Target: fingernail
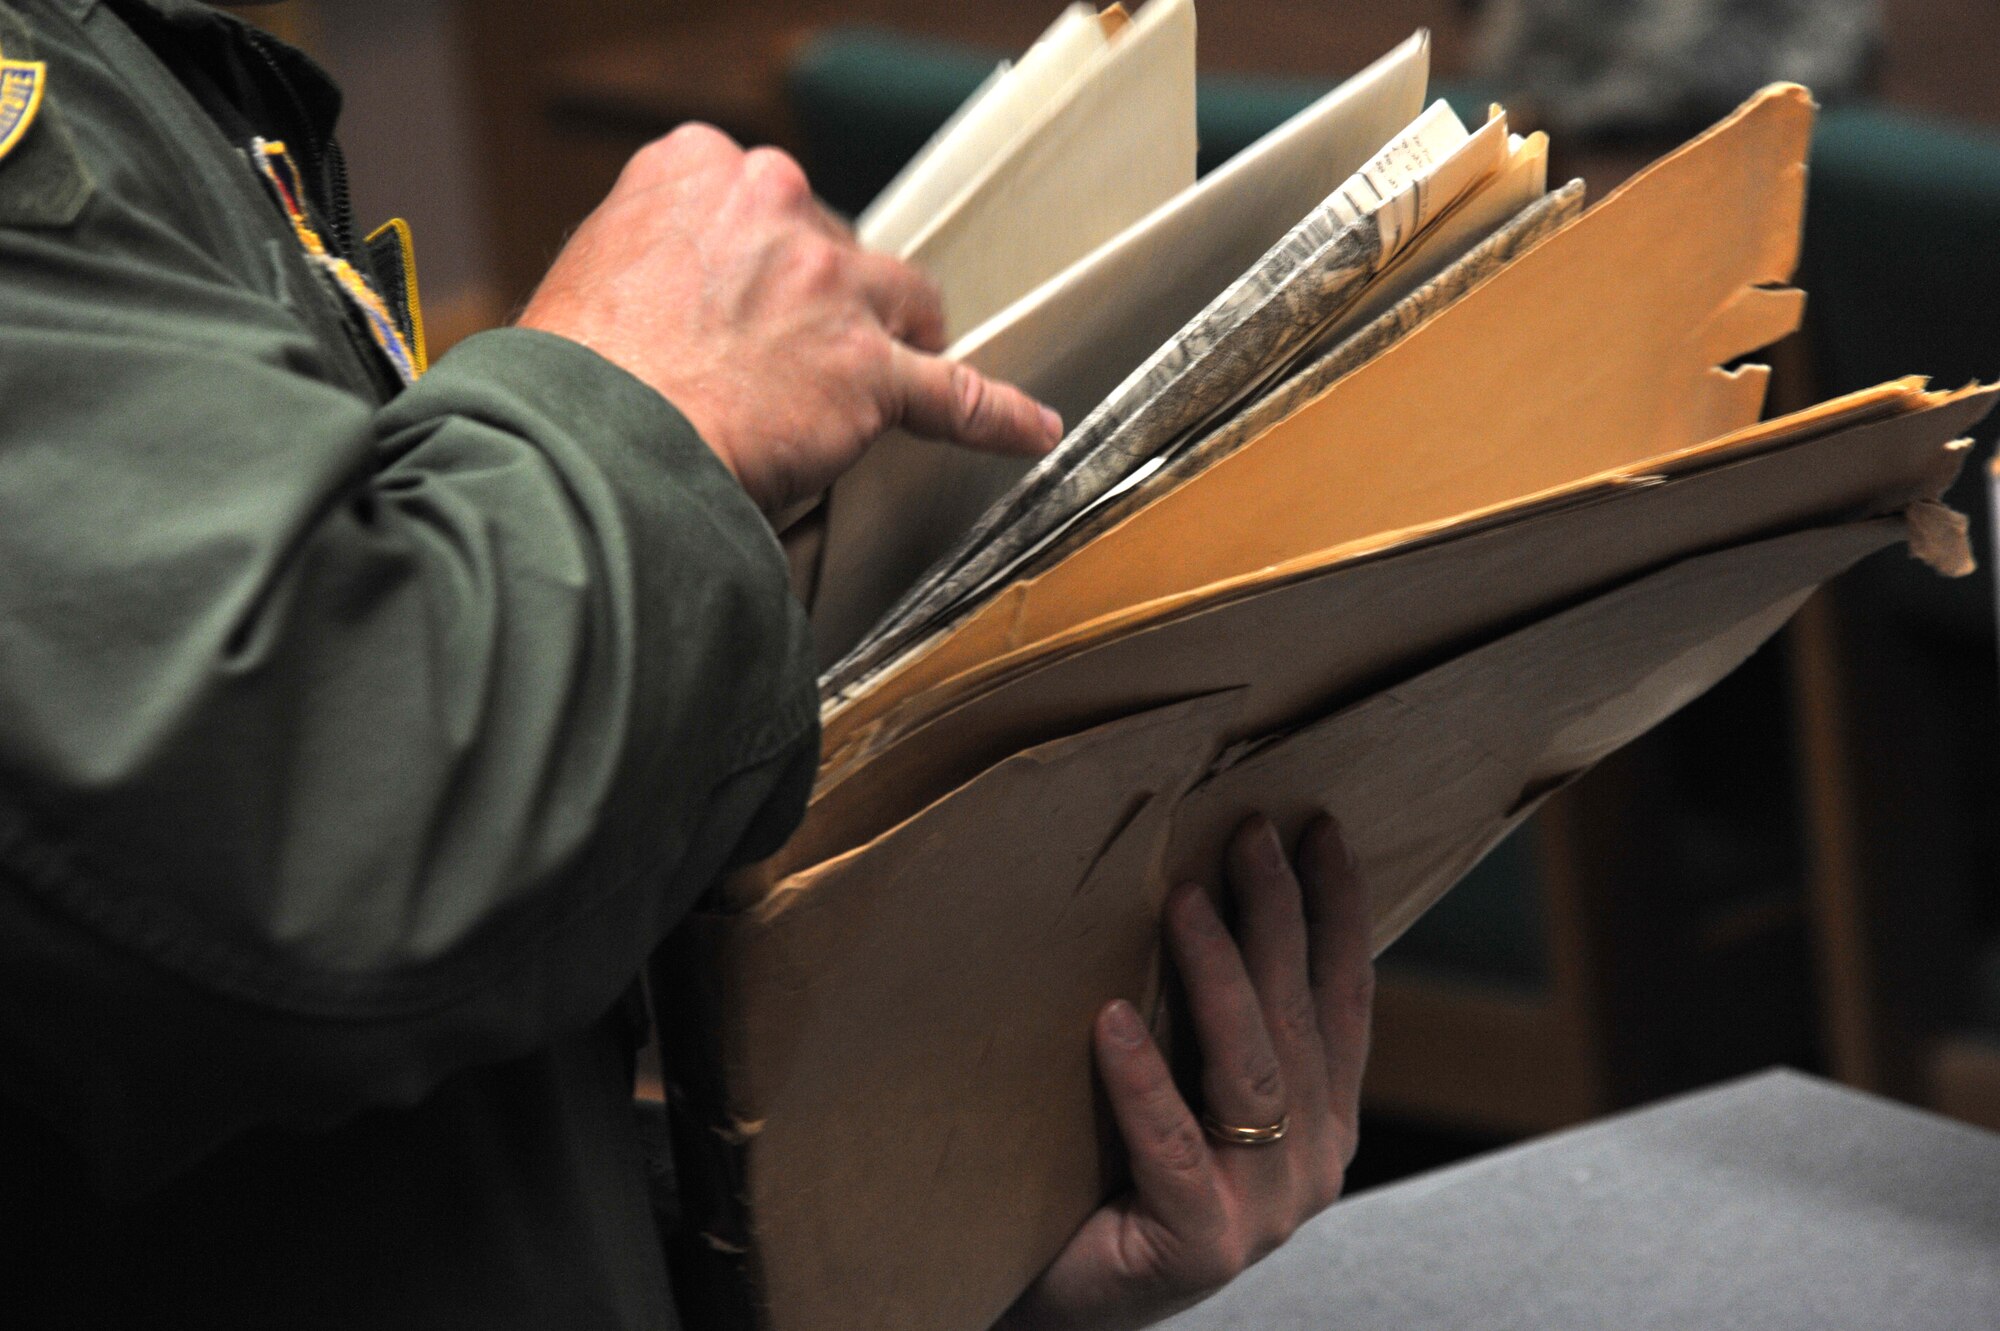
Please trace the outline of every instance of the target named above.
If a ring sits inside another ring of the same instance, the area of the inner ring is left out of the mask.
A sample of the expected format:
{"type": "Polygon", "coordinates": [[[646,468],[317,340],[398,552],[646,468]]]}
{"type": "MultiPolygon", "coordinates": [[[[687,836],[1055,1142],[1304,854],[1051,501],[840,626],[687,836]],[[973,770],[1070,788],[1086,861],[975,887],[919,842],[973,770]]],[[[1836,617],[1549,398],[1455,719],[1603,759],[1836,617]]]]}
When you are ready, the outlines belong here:
{"type": "Polygon", "coordinates": [[[1322,848],[1331,851],[1334,859],[1333,869],[1350,876],[1357,870],[1357,862],[1352,848],[1339,821],[1331,813],[1322,812],[1316,821],[1315,831],[1320,839],[1322,848]]]}
{"type": "Polygon", "coordinates": [[[1182,889],[1182,899],[1179,907],[1184,925],[1191,930],[1206,937],[1215,937],[1225,935],[1227,931],[1214,906],[1205,893],[1197,886],[1190,886],[1182,889]]]}
{"type": "Polygon", "coordinates": [[[1040,407],[1041,419],[1045,434],[1052,443],[1060,441],[1064,433],[1064,425],[1061,416],[1051,408],[1044,405],[1040,407]]]}
{"type": "Polygon", "coordinates": [[[1106,1015],[1106,1032],[1113,1044],[1124,1049],[1136,1049],[1144,1043],[1147,1035],[1146,1029],[1137,1012],[1131,1003],[1121,999],[1111,1003],[1106,1015]]]}
{"type": "Polygon", "coordinates": [[[1265,870],[1274,874],[1281,874],[1289,871],[1283,843],[1276,827],[1269,819],[1260,819],[1261,825],[1256,835],[1256,853],[1265,870]]]}

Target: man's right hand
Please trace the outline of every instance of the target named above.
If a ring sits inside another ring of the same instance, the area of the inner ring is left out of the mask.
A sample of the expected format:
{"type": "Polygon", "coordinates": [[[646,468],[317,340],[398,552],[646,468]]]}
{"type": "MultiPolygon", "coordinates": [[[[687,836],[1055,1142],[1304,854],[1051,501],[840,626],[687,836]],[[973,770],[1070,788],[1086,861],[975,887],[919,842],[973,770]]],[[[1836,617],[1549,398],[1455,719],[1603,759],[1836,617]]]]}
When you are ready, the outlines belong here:
{"type": "Polygon", "coordinates": [[[892,426],[990,452],[1039,456],[1060,440],[1061,421],[1021,393],[940,358],[944,320],[936,288],[907,264],[867,252],[816,202],[797,163],[771,148],[745,152],[718,130],[691,124],[639,152],[606,200],[577,230],[517,322],[583,343],[660,391],[684,414],[762,509],[771,513],[819,492],[857,460],[868,444],[892,426]]]}

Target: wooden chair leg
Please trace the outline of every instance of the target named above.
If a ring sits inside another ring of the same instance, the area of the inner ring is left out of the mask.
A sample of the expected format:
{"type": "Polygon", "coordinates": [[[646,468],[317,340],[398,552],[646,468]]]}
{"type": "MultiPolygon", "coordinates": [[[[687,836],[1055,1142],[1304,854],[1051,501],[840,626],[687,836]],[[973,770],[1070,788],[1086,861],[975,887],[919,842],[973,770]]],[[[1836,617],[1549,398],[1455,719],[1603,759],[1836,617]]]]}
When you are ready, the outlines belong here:
{"type": "Polygon", "coordinates": [[[1849,683],[1840,667],[1836,609],[1824,591],[1807,604],[1792,625],[1794,701],[1807,838],[1807,888],[1821,1009],[1821,1032],[1830,1071],[1840,1082],[1879,1093],[1891,1088],[1883,1056],[1881,977],[1867,938],[1869,916],[1860,837],[1865,823],[1855,785],[1853,734],[1843,725],[1852,705],[1849,683]]]}

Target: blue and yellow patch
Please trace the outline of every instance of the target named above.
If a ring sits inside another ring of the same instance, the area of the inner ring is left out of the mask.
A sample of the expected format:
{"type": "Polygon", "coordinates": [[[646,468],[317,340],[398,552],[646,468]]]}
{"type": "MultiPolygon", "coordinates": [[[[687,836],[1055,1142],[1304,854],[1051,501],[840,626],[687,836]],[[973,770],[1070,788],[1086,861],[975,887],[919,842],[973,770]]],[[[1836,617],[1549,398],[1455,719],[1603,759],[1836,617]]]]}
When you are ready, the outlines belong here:
{"type": "Polygon", "coordinates": [[[412,384],[425,369],[420,342],[414,350],[384,298],[357,268],[331,251],[311,221],[297,164],[284,142],[254,138],[251,144],[254,162],[286,216],[308,258],[331,278],[404,384],[412,384]]]}
{"type": "Polygon", "coordinates": [[[5,160],[32,128],[43,103],[47,82],[46,63],[0,59],[0,162],[5,160]]]}

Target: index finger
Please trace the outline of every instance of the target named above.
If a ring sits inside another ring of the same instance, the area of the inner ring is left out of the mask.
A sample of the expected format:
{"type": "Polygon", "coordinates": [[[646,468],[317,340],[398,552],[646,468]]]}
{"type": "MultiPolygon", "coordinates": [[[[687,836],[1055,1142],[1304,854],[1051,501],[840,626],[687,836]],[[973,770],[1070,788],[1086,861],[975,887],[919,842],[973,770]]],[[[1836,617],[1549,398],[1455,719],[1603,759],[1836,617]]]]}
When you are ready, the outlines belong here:
{"type": "Polygon", "coordinates": [[[1015,388],[986,378],[970,367],[918,352],[900,342],[892,343],[892,389],[901,403],[898,422],[917,435],[960,444],[978,451],[1038,458],[1061,441],[1062,422],[1055,412],[1039,404],[1015,388]]]}

